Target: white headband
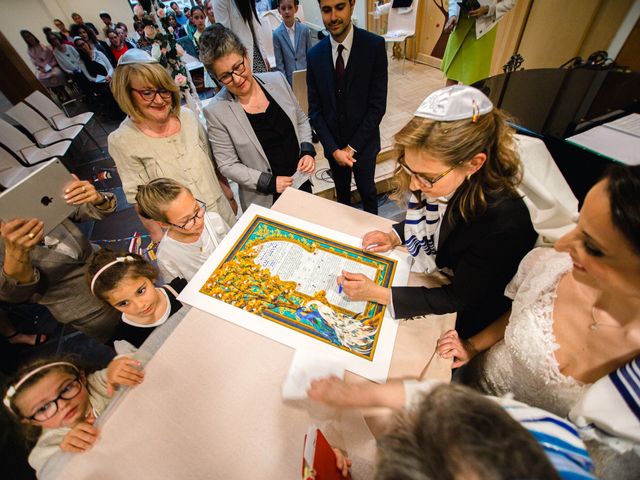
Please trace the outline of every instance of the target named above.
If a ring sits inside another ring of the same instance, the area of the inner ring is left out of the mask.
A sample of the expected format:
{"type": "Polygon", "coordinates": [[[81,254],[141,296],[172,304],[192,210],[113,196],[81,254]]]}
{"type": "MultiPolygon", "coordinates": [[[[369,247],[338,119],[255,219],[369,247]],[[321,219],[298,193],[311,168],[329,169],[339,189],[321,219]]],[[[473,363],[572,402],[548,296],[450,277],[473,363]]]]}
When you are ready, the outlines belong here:
{"type": "Polygon", "coordinates": [[[70,366],[80,374],[78,367],[71,363],[63,361],[59,361],[43,365],[33,370],[26,374],[17,382],[9,387],[3,399],[4,404],[13,414],[13,410],[11,408],[11,400],[15,395],[17,391],[27,380],[31,378],[38,373],[46,369],[51,368],[55,366],[70,366]]]}
{"type": "Polygon", "coordinates": [[[129,255],[122,257],[118,257],[113,261],[105,265],[96,272],[91,281],[90,287],[91,293],[95,295],[94,290],[95,283],[98,277],[106,270],[112,266],[118,263],[131,263],[137,260],[133,257],[129,255]]]}

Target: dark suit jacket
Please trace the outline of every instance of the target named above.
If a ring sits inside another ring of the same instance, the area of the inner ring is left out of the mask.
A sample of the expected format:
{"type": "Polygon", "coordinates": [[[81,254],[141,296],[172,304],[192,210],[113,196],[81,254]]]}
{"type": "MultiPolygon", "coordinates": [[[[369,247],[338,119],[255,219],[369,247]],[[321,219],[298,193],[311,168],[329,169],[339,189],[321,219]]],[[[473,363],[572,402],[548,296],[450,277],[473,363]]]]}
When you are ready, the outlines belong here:
{"type": "Polygon", "coordinates": [[[353,26],[354,30],[353,42],[345,72],[346,101],[342,108],[344,118],[339,118],[339,113],[337,109],[335,71],[332,59],[330,37],[325,38],[309,50],[307,57],[307,77],[309,108],[309,119],[323,146],[327,159],[337,149],[350,145],[357,151],[356,158],[375,158],[380,149],[379,125],[386,110],[387,88],[387,59],[384,38],[353,26]]]}
{"type": "MultiPolygon", "coordinates": [[[[451,221],[447,221],[449,209],[445,215],[440,232],[436,263],[440,269],[449,268],[454,274],[450,284],[437,288],[411,287],[392,287],[392,293],[394,313],[397,318],[406,318],[427,314],[440,314],[457,312],[456,328],[461,338],[468,338],[483,329],[509,309],[511,302],[504,294],[504,289],[515,274],[522,258],[533,248],[537,235],[533,228],[528,210],[520,197],[491,203],[485,214],[466,222],[458,215],[451,215],[451,221]]],[[[404,222],[393,225],[404,244],[404,222]]]]}

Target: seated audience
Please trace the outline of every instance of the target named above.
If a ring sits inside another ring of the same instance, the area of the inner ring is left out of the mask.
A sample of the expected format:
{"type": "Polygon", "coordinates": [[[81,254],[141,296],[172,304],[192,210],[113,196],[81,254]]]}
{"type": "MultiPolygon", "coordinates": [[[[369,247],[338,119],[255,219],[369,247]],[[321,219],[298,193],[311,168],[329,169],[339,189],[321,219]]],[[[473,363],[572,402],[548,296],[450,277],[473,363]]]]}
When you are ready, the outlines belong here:
{"type": "Polygon", "coordinates": [[[98,39],[92,30],[83,25],[73,25],[71,28],[75,44],[76,37],[80,37],[82,40],[90,45],[92,49],[101,52],[109,61],[109,62],[113,68],[116,64],[115,58],[113,55],[109,46],[103,41],[98,39]]]}
{"type": "MultiPolygon", "coordinates": [[[[188,19],[177,3],[177,2],[174,1],[170,3],[170,7],[173,12],[174,15],[179,26],[184,26],[188,21],[188,19]]],[[[185,11],[189,9],[185,8],[185,11]]]]}
{"type": "Polygon", "coordinates": [[[169,32],[176,40],[183,37],[187,36],[186,32],[177,22],[175,15],[169,14],[167,16],[169,27],[173,30],[169,32]]]}
{"type": "Polygon", "coordinates": [[[112,66],[109,60],[100,50],[93,48],[92,44],[83,40],[82,38],[76,36],[74,43],[81,60],[81,69],[86,78],[93,84],[94,88],[99,84],[106,85],[110,82],[114,71],[112,66]]]}
{"type": "MultiPolygon", "coordinates": [[[[123,55],[115,72],[112,84],[114,96],[121,108],[128,116],[108,138],[109,151],[116,164],[128,202],[134,204],[137,187],[159,177],[172,178],[188,187],[193,194],[207,205],[207,211],[219,213],[228,225],[235,224],[235,216],[221,186],[213,161],[206,133],[195,114],[189,108],[181,108],[179,88],[164,68],[152,56],[134,48],[123,55]]],[[[155,241],[159,241],[164,234],[154,222],[142,219],[155,241]]],[[[229,188],[228,194],[233,198],[229,188]]]]}
{"type": "Polygon", "coordinates": [[[164,280],[180,277],[190,281],[198,270],[213,252],[229,230],[229,226],[219,214],[214,212],[206,212],[206,205],[195,198],[188,188],[176,181],[168,178],[157,178],[144,185],[139,185],[136,201],[141,216],[155,221],[166,231],[157,251],[158,266],[164,280]]]}
{"type": "Polygon", "coordinates": [[[55,26],[56,27],[63,38],[63,42],[71,45],[73,41],[71,33],[60,19],[54,19],[53,22],[55,26]]]}
{"type": "Polygon", "coordinates": [[[146,13],[143,7],[140,3],[138,3],[133,7],[133,11],[134,15],[133,18],[133,22],[141,22],[143,19],[146,13]]]}
{"type": "MultiPolygon", "coordinates": [[[[95,252],[88,263],[87,279],[91,292],[97,297],[121,313],[121,320],[111,340],[124,340],[136,347],[140,347],[152,332],[184,307],[176,298],[188,282],[183,278],[174,278],[167,284],[161,287],[156,287],[155,282],[158,276],[158,271],[154,266],[139,255],[127,252],[116,252],[105,249],[95,252]]],[[[182,313],[186,313],[186,308],[182,313]]]]}
{"type": "Polygon", "coordinates": [[[111,29],[105,34],[109,39],[111,51],[117,63],[118,59],[130,48],[122,41],[122,37],[115,30],[111,29]]]}
{"type": "Polygon", "coordinates": [[[105,12],[100,12],[99,15],[100,18],[103,22],[105,26],[103,28],[104,37],[107,38],[109,30],[114,30],[115,26],[112,21],[112,19],[109,13],[105,12]]]}
{"type": "MultiPolygon", "coordinates": [[[[100,33],[93,23],[89,22],[84,22],[84,21],[80,14],[74,12],[71,15],[72,21],[73,19],[75,25],[85,26],[88,30],[92,31],[96,38],[100,33]]],[[[78,35],[74,34],[72,29],[71,31],[72,38],[78,35]]]]}
{"type": "Polygon", "coordinates": [[[116,24],[115,31],[120,37],[121,41],[129,48],[136,48],[134,40],[128,36],[128,28],[125,23],[120,22],[116,24]]]}
{"type": "Polygon", "coordinates": [[[88,78],[83,74],[82,69],[83,63],[78,52],[74,46],[68,45],[62,41],[62,35],[56,32],[52,32],[47,36],[47,40],[53,49],[53,53],[60,68],[71,77],[85,95],[90,94],[91,90],[90,84],[88,78]]]}
{"type": "Polygon", "coordinates": [[[118,321],[118,315],[92,296],[84,279],[84,265],[93,251],[92,245],[71,220],[99,220],[116,210],[116,202],[114,194],[98,192],[91,182],[75,180],[67,188],[67,202],[78,207],[75,213],[45,236],[43,232],[43,222],[37,219],[16,219],[0,223],[0,260],[2,267],[0,274],[0,300],[9,303],[37,303],[47,308],[58,322],[69,324],[79,331],[105,342],[110,338],[118,321]]]}
{"type": "Polygon", "coordinates": [[[390,232],[372,231],[363,236],[363,249],[381,253],[404,243],[414,258],[413,270],[430,274],[439,271],[449,277],[450,283],[437,288],[415,287],[382,288],[363,275],[346,272],[338,279],[348,297],[354,300],[369,300],[392,306],[395,318],[403,318],[457,312],[456,327],[462,338],[467,338],[477,333],[510,308],[510,300],[504,296],[504,288],[514,275],[521,260],[533,246],[536,239],[529,212],[517,189],[521,179],[522,167],[515,145],[513,129],[508,125],[506,115],[494,107],[486,96],[472,87],[454,86],[439,90],[429,95],[416,112],[414,117],[395,137],[400,172],[397,178],[400,184],[398,198],[405,202],[407,192],[411,192],[405,221],[395,225],[390,232]]]}
{"type": "MultiPolygon", "coordinates": [[[[311,174],[315,169],[315,150],[311,142],[311,129],[307,118],[283,75],[278,72],[258,74],[254,75],[249,67],[248,51],[233,32],[217,23],[205,30],[200,43],[200,59],[223,87],[204,111],[208,126],[209,137],[215,160],[222,174],[238,183],[241,206],[244,210],[252,203],[269,207],[286,188],[292,185],[292,175],[297,171],[311,174]]],[[[299,188],[311,193],[311,184],[308,180],[299,188]]]]}
{"type": "Polygon", "coordinates": [[[3,403],[9,414],[18,422],[40,431],[35,446],[29,456],[28,462],[38,475],[51,456],[60,451],[79,453],[89,450],[98,439],[99,431],[94,425],[95,421],[105,410],[111,401],[114,391],[119,385],[134,386],[140,384],[144,378],[144,373],[138,360],[124,356],[112,360],[107,368],[94,373],[87,373],[73,359],[57,358],[34,361],[20,370],[9,383],[3,396],[3,403]]]}
{"type": "Polygon", "coordinates": [[[136,21],[133,25],[134,27],[134,38],[136,42],[136,49],[137,47],[137,43],[144,35],[144,23],[140,21],[136,21]]]}
{"type": "Polygon", "coordinates": [[[385,407],[406,410],[389,433],[377,441],[380,448],[376,479],[397,479],[401,478],[502,479],[528,478],[541,479],[594,480],[592,463],[583,443],[570,422],[544,411],[509,398],[485,397],[466,387],[457,384],[447,385],[438,380],[392,382],[385,384],[364,383],[349,384],[334,377],[312,382],[308,395],[313,400],[337,407],[385,407]]]}
{"type": "Polygon", "coordinates": [[[151,53],[153,46],[154,40],[157,34],[157,29],[154,20],[151,16],[145,15],[142,20],[143,30],[141,35],[136,44],[137,48],[143,50],[151,55],[151,53]]]}
{"type": "Polygon", "coordinates": [[[516,275],[506,289],[506,294],[513,299],[512,308],[483,330],[466,340],[460,340],[456,331],[445,332],[438,343],[438,353],[445,358],[455,358],[454,368],[473,360],[461,373],[462,380],[493,396],[512,392],[516,399],[565,417],[588,386],[636,357],[640,349],[640,221],[640,167],[614,166],[590,191],[585,199],[576,228],[556,242],[555,249],[535,249],[523,259],[516,275]]]}
{"type": "Polygon", "coordinates": [[[43,44],[30,32],[26,30],[21,30],[20,34],[28,46],[28,53],[31,60],[36,69],[36,76],[41,83],[47,88],[51,88],[62,101],[66,101],[69,97],[65,89],[66,79],[64,73],[60,67],[59,67],[51,47],[43,44]]]}
{"type": "Polygon", "coordinates": [[[296,21],[295,16],[298,10],[299,0],[279,0],[278,7],[278,11],[282,17],[283,21],[281,25],[273,32],[273,44],[276,63],[275,69],[285,75],[290,85],[292,85],[292,75],[294,71],[307,69],[307,53],[311,46],[311,34],[309,28],[305,25],[296,21]]]}

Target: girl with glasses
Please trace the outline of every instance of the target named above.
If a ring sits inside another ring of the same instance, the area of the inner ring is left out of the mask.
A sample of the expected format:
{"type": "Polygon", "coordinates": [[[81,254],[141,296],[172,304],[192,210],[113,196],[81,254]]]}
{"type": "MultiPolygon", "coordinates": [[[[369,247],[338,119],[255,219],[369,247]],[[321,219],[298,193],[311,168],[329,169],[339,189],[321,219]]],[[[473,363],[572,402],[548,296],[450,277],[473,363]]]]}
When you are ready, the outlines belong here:
{"type": "Polygon", "coordinates": [[[139,185],[136,200],[141,215],[158,223],[166,231],[157,251],[158,266],[163,278],[167,279],[181,277],[189,281],[213,252],[229,230],[229,226],[217,212],[206,212],[206,205],[195,198],[188,188],[175,180],[167,178],[158,178],[144,185],[139,185]]]}
{"type": "Polygon", "coordinates": [[[121,313],[121,320],[111,341],[124,340],[136,347],[140,347],[154,329],[162,325],[171,317],[176,314],[183,316],[189,309],[182,309],[183,305],[176,298],[188,282],[183,278],[175,278],[161,287],[156,287],[155,283],[158,277],[158,269],[139,255],[126,252],[119,252],[103,249],[94,253],[89,262],[86,277],[92,294],[121,313]]]}
{"type": "Polygon", "coordinates": [[[513,129],[508,126],[506,115],[494,107],[486,96],[472,87],[456,86],[438,90],[427,97],[408,124],[394,136],[399,158],[397,198],[404,203],[409,195],[407,218],[388,231],[372,231],[363,236],[363,248],[373,252],[384,252],[404,244],[414,259],[413,271],[430,274],[443,273],[448,284],[434,288],[418,287],[381,288],[364,276],[345,272],[338,280],[347,296],[355,300],[369,300],[390,306],[396,318],[410,318],[430,314],[457,313],[456,328],[462,338],[467,338],[481,330],[510,308],[510,302],[503,294],[505,287],[516,272],[519,262],[534,245],[536,236],[527,207],[517,190],[522,174],[521,162],[516,148],[513,129]]]}
{"type": "Polygon", "coordinates": [[[140,361],[122,355],[111,362],[106,369],[88,374],[73,360],[65,359],[39,360],[22,368],[9,383],[3,397],[4,406],[13,418],[26,426],[34,427],[41,430],[35,446],[29,456],[29,464],[39,473],[49,458],[60,450],[67,452],[80,453],[91,449],[98,437],[98,430],[95,425],[96,419],[106,410],[118,385],[133,386],[140,384],[145,377],[140,361]]]}

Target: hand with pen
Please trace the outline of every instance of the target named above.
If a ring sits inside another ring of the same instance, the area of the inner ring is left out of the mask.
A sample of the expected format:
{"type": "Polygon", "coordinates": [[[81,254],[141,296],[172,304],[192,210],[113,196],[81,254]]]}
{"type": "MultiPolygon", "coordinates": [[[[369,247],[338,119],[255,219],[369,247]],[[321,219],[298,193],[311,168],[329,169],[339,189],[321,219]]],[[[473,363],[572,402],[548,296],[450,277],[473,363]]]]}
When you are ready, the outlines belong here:
{"type": "Polygon", "coordinates": [[[350,301],[372,301],[382,305],[386,305],[390,303],[391,295],[390,289],[378,285],[363,274],[342,271],[342,275],[338,276],[337,281],[339,288],[339,293],[344,293],[350,301]]]}

